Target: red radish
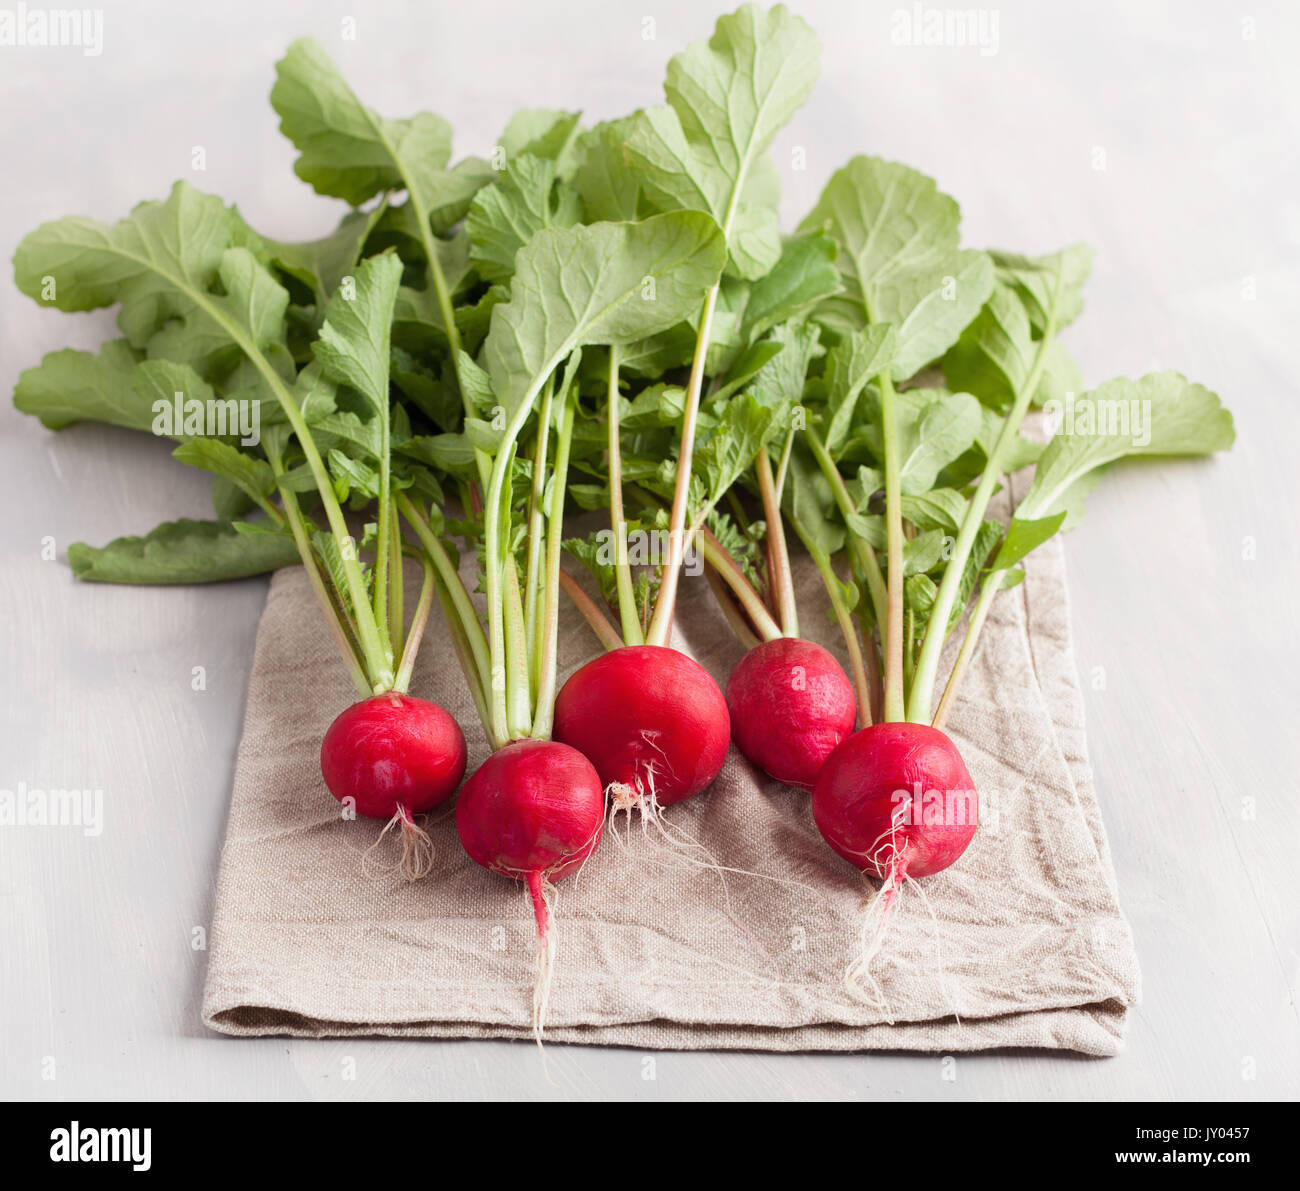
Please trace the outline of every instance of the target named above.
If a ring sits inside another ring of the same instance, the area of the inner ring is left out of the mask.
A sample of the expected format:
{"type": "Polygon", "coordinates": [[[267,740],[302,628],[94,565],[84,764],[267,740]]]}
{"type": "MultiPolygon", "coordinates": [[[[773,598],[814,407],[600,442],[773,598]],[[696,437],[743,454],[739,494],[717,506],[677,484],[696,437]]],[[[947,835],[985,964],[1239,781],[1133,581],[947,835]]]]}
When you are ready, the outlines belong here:
{"type": "Polygon", "coordinates": [[[403,838],[403,866],[412,880],[428,872],[433,857],[431,841],[412,818],[444,802],[457,789],[466,768],[466,744],[459,725],[445,710],[429,701],[390,691],[351,705],[334,720],[324,737],[321,748],[321,773],[329,790],[341,802],[350,801],[360,815],[400,824],[403,838]]]}
{"type": "Polygon", "coordinates": [[[846,738],[828,757],[812,791],[812,812],[819,831],[834,850],[861,871],[884,881],[875,907],[863,926],[861,952],[846,974],[846,985],[857,995],[865,997],[866,983],[879,995],[868,969],[882,942],[890,912],[903,881],[940,872],[958,860],[972,840],[978,821],[978,795],[955,744],[942,732],[928,725],[900,721],[876,724],[846,738]]]}
{"type": "Polygon", "coordinates": [[[795,637],[781,637],[763,642],[750,650],[731,673],[726,694],[734,739],[743,754],[777,781],[811,789],[829,753],[852,732],[858,715],[853,685],[833,655],[819,644],[795,637]]]}
{"type": "Polygon", "coordinates": [[[596,848],[602,834],[605,798],[598,775],[590,763],[579,751],[558,742],[521,738],[493,753],[466,782],[456,805],[456,827],[465,850],[475,862],[495,872],[525,881],[533,904],[539,944],[539,972],[534,995],[534,1028],[540,1041],[554,957],[554,933],[551,929],[549,899],[554,881],[581,866],[596,848]]]}
{"type": "Polygon", "coordinates": [[[595,659],[571,675],[555,699],[555,738],[579,750],[593,765],[618,807],[637,805],[652,812],[700,793],[715,780],[726,758],[731,724],[726,701],[714,680],[699,664],[669,646],[640,645],[617,648],[595,659]]]}

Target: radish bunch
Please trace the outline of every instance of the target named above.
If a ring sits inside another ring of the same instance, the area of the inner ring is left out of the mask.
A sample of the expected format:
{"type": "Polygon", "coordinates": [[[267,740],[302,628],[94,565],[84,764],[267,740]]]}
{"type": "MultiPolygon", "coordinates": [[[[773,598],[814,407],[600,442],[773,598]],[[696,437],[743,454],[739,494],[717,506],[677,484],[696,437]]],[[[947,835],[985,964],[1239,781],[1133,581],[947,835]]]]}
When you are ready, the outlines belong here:
{"type": "Polygon", "coordinates": [[[451,127],[431,112],[387,120],[363,105],[316,42],[296,41],[278,66],[272,101],[304,182],[349,206],[333,233],[303,244],[262,236],[232,207],[183,183],[113,227],[74,217],[41,226],[17,248],[16,283],[36,301],[74,312],[117,304],[121,334],[97,352],[57,351],[21,376],[14,401],[54,429],[87,419],[172,437],[176,459],[212,474],[215,519],[165,522],[147,535],[68,550],[78,576],[121,583],[198,582],[238,578],[299,562],[360,700],[336,716],[320,747],[324,785],[350,810],[399,832],[408,876],[429,872],[433,845],[416,818],[451,797],[466,771],[466,740],[447,712],[410,694],[421,638],[436,599],[492,751],[460,790],[455,827],[470,858],[525,887],[539,945],[533,1024],[540,1038],[556,952],[555,883],[588,860],[615,810],[646,816],[705,792],[723,767],[730,739],[768,776],[811,792],[810,818],[837,854],[880,885],[846,975],[854,996],[880,999],[871,968],[901,889],[957,863],[977,831],[978,795],[955,742],[943,732],[995,597],[1023,579],[1023,557],[1076,519],[1099,470],[1128,455],[1204,455],[1232,444],[1232,419],[1213,393],[1170,371],[1087,389],[1058,335],[1080,313],[1091,254],[1081,245],[1039,257],[961,247],[958,205],[920,172],[870,156],[849,159],[793,234],[777,222],[781,168],[769,149],[817,82],[819,41],[787,8],[745,5],[668,63],[662,104],[583,129],[579,113],[525,108],[503,129],[492,161],[452,157],[451,127]],[[704,668],[671,645],[680,583],[695,557],[746,653],[722,691],[704,668]],[[848,662],[801,634],[787,528],[819,574],[848,662]],[[561,587],[606,648],[557,690],[561,587]],[[190,408],[262,410],[256,434],[169,414],[190,408]],[[1006,519],[988,515],[1008,477],[1033,463],[1035,479],[1006,519]],[[606,512],[607,526],[587,540],[562,537],[566,506],[606,512]],[[606,609],[560,566],[565,549],[592,571],[606,609]],[[1056,431],[1045,446],[1022,429],[1036,407],[1056,431]],[[965,624],[950,674],[938,685],[945,643],[965,624]],[[408,617],[403,582],[408,562],[423,578],[408,617]],[[458,550],[468,543],[477,563],[467,584],[458,550]]]}

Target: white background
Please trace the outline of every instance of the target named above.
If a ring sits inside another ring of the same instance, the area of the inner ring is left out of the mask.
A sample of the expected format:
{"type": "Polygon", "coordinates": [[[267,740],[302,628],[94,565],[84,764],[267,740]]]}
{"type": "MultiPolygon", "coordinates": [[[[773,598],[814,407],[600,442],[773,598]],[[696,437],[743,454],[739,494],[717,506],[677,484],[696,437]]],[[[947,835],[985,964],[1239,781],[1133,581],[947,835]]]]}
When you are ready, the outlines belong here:
{"type": "MultiPolygon", "coordinates": [[[[796,6],[824,38],[821,86],[777,143],[788,227],[810,206],[829,172],[857,151],[902,160],[934,175],[963,205],[966,242],[1039,253],[1082,238],[1098,251],[1085,317],[1066,336],[1089,381],[1174,366],[1218,391],[1237,415],[1237,449],[1211,462],[1129,467],[1108,477],[1068,546],[1076,643],[1100,798],[1145,976],[1124,1055],[1107,1061],[1032,1052],[960,1057],[949,1082],[937,1056],[659,1054],[651,1082],[636,1051],[552,1047],[550,1087],[530,1046],[501,1043],[236,1041],[207,1034],[198,1017],[206,956],[190,947],[193,929],[208,922],[263,580],[205,589],[117,589],[74,584],[61,557],[71,540],[103,541],[178,516],[208,514],[207,485],[149,437],[85,426],[52,435],[5,404],[0,411],[0,471],[6,495],[0,538],[0,787],[102,787],[107,807],[104,834],[0,827],[0,1095],[15,1097],[718,1097],[722,1096],[1295,1098],[1300,1092],[1297,672],[1296,320],[1300,317],[1297,14],[1280,3],[1000,3],[997,50],[893,45],[894,4],[806,1],[796,6]],[[55,538],[61,561],[40,560],[44,536],[55,538]],[[207,691],[189,689],[195,665],[207,667],[207,691]],[[806,149],[807,171],[790,169],[794,147],[806,149]]],[[[485,153],[516,106],[580,107],[594,120],[660,101],[665,59],[710,31],[716,13],[696,0],[353,4],[228,0],[222,4],[129,3],[104,8],[104,51],[0,46],[0,255],[40,221],[75,212],[113,221],[181,176],[232,201],[264,233],[306,239],[332,228],[342,209],[298,181],[267,101],[275,60],[296,35],[318,35],[366,102],[393,117],[430,107],[456,126],[458,154],[485,153]],[[345,15],[357,16],[356,41],[339,36],[345,15]],[[193,147],[206,150],[206,172],[191,170],[193,147]]],[[[96,345],[114,333],[111,313],[69,316],[39,309],[0,278],[0,392],[48,349],[96,345]]]]}

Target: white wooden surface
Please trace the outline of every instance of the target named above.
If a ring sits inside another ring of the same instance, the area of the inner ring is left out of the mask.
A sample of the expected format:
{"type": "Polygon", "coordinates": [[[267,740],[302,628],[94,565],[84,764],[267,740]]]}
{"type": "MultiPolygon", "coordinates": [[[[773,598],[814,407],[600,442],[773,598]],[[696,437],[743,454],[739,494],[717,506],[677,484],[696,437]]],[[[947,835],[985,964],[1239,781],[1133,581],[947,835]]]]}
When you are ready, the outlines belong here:
{"type": "MultiPolygon", "coordinates": [[[[92,787],[105,791],[104,833],[0,828],[0,1095],[11,1097],[311,1098],[428,1097],[1295,1098],[1300,1091],[1298,702],[1295,319],[1300,306],[1297,14],[1280,3],[1000,3],[996,50],[893,45],[893,5],[813,0],[798,5],[825,40],[821,87],[776,147],[785,172],[787,223],[809,207],[828,172],[854,152],[873,152],[926,169],[963,203],[967,241],[1041,252],[1083,238],[1099,253],[1086,316],[1067,336],[1090,381],[1172,365],[1218,390],[1237,413],[1237,450],[1211,463],[1130,468],[1108,478],[1069,545],[1076,643],[1101,801],[1144,970],[1145,996],[1121,1058],[1102,1061],[1033,1052],[961,1057],[948,1081],[936,1056],[658,1054],[650,1080],[639,1052],[553,1047],[549,1086],[530,1046],[482,1043],[232,1041],[207,1034],[198,1019],[205,955],[191,941],[209,917],[262,581],[211,589],[136,590],[74,585],[61,558],[68,543],[144,531],[163,518],[207,512],[206,484],[170,461],[162,443],[106,429],[75,428],[55,437],[7,407],[0,411],[0,471],[6,491],[0,583],[0,787],[92,787]],[[788,169],[795,145],[806,149],[807,171],[788,169]],[[207,690],[191,690],[192,667],[206,667],[207,690]],[[61,560],[41,560],[44,537],[54,538],[61,560]]],[[[104,53],[0,46],[0,256],[41,220],[72,212],[113,220],[181,175],[238,203],[258,228],[291,239],[328,229],[340,211],[296,180],[267,101],[274,61],[294,35],[319,35],[366,101],[393,116],[429,106],[455,123],[459,152],[485,152],[514,106],[584,107],[594,119],[657,100],[665,58],[711,28],[714,13],[694,0],[367,4],[135,2],[104,9],[104,53]],[[358,13],[357,40],[340,40],[341,17],[358,13]],[[191,170],[195,146],[206,150],[206,172],[191,170]]],[[[55,346],[96,344],[111,333],[111,315],[66,316],[39,310],[0,280],[0,389],[7,395],[19,370],[55,346]]]]}

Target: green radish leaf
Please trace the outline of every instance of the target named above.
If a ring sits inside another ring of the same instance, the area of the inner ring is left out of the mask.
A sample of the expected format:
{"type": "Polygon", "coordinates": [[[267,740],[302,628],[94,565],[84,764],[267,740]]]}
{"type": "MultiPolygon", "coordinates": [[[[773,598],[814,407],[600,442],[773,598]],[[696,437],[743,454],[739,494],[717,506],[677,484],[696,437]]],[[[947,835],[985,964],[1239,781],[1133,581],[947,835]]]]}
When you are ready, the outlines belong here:
{"type": "Polygon", "coordinates": [[[557,189],[558,169],[555,161],[523,153],[513,159],[497,185],[485,187],[475,196],[465,223],[471,245],[470,258],[480,276],[490,282],[506,282],[514,275],[516,252],[544,227],[568,227],[581,221],[580,196],[567,186],[557,189]]]}
{"type": "Polygon", "coordinates": [[[212,479],[212,501],[214,513],[219,521],[232,521],[243,516],[256,507],[256,503],[240,488],[222,476],[214,475],[212,479]]]}
{"type": "Polygon", "coordinates": [[[394,305],[402,271],[401,261],[396,255],[388,253],[367,259],[357,270],[353,297],[341,289],[330,301],[323,326],[312,350],[325,378],[337,384],[346,385],[364,397],[377,417],[387,424],[389,395],[390,336],[394,305]]]}
{"type": "Polygon", "coordinates": [[[936,529],[955,535],[958,531],[967,507],[967,499],[959,492],[949,488],[935,488],[923,493],[904,494],[901,503],[903,518],[923,531],[936,529]]]}
{"type": "Polygon", "coordinates": [[[801,231],[825,229],[841,248],[838,261],[844,293],[821,304],[817,318],[839,334],[848,334],[868,324],[893,324],[898,340],[890,372],[895,380],[905,380],[948,350],[987,299],[993,284],[993,266],[985,253],[959,250],[960,211],[954,200],[939,192],[933,180],[905,166],[859,155],[832,176],[815,207],[801,224],[801,231]]]}
{"type": "Polygon", "coordinates": [[[709,42],[696,43],[670,60],[664,87],[669,106],[637,112],[624,151],[652,201],[662,210],[688,209],[708,212],[727,233],[730,272],[751,279],[765,275],[781,255],[772,172],[760,163],[774,136],[806,101],[818,77],[819,41],[807,24],[780,5],[766,11],[748,3],[733,14],[721,17],[709,42]]]}
{"type": "Polygon", "coordinates": [[[417,436],[407,439],[396,446],[395,450],[401,454],[426,464],[446,474],[472,481],[478,481],[478,472],[474,445],[464,433],[446,433],[434,436],[417,436]]]}
{"type": "Polygon", "coordinates": [[[1064,421],[1040,457],[1032,486],[1015,512],[1018,517],[1035,521],[1065,510],[1064,528],[1071,528],[1082,516],[1081,499],[1086,490],[1082,486],[1102,467],[1127,456],[1198,456],[1229,448],[1235,437],[1232,417],[1213,392],[1173,371],[1149,374],[1136,381],[1125,378],[1111,380],[1058,410],[1047,409],[1064,421]]]}
{"type": "Polygon", "coordinates": [[[365,462],[351,458],[338,449],[331,449],[328,454],[328,464],[338,498],[343,501],[357,495],[373,500],[378,498],[382,486],[378,471],[365,462]]]}
{"type": "Polygon", "coordinates": [[[602,223],[580,227],[543,229],[517,254],[511,301],[495,309],[483,353],[495,397],[509,417],[576,346],[632,343],[673,326],[697,312],[705,291],[716,281],[724,256],[722,237],[712,219],[700,213],[683,211],[660,215],[639,223],[602,223]]]}
{"type": "Polygon", "coordinates": [[[632,127],[633,117],[599,124],[579,137],[576,149],[577,167],[573,182],[582,200],[586,222],[635,220],[640,212],[641,186],[636,174],[627,167],[622,148],[632,127]]]}
{"type": "Polygon", "coordinates": [[[354,211],[344,217],[335,231],[317,240],[302,242],[286,242],[267,239],[265,244],[272,261],[281,269],[312,290],[318,309],[323,309],[344,279],[356,267],[366,240],[387,208],[383,203],[370,212],[354,211]]]}
{"type": "Polygon", "coordinates": [[[298,563],[300,559],[292,539],[278,533],[241,533],[229,523],[185,519],[161,524],[144,537],[122,537],[98,548],[75,542],[68,550],[68,560],[75,576],[88,581],[143,585],[207,583],[248,577],[298,563]]]}
{"type": "Polygon", "coordinates": [[[933,572],[943,560],[945,545],[950,539],[942,530],[935,529],[921,533],[905,542],[903,553],[905,577],[933,572]]]}
{"type": "Polygon", "coordinates": [[[696,449],[693,459],[695,473],[703,479],[706,493],[706,503],[710,506],[717,502],[752,464],[759,451],[781,433],[786,426],[788,403],[767,404],[751,392],[745,392],[729,402],[718,424],[703,444],[696,449]]]}
{"type": "Polygon", "coordinates": [[[82,311],[119,303],[118,324],[132,348],[195,366],[202,374],[221,365],[232,367],[241,349],[257,351],[283,345],[288,295],[248,248],[230,246],[242,221],[216,197],[204,195],[179,181],[166,201],[140,203],[126,219],[111,227],[78,216],[44,224],[22,240],[15,256],[15,279],[19,289],[41,303],[67,311],[82,311]]]}
{"type": "Polygon", "coordinates": [[[1074,244],[1056,253],[1036,258],[1013,253],[990,251],[998,279],[1013,289],[1025,307],[1035,338],[1042,338],[1059,273],[1063,287],[1058,302],[1056,323],[1058,331],[1073,322],[1083,310],[1082,290],[1090,274],[1092,265],[1092,251],[1086,244],[1074,244]]]}
{"type": "Polygon", "coordinates": [[[742,318],[741,333],[752,341],[772,327],[805,313],[819,301],[838,291],[840,282],[835,262],[837,250],[835,243],[830,237],[819,231],[785,238],[778,261],[769,273],[755,282],[751,288],[742,318]]]}
{"type": "Polygon", "coordinates": [[[64,349],[46,354],[40,364],[20,373],[14,394],[14,404],[20,411],[38,417],[48,429],[59,430],[80,421],[100,422],[143,431],[151,430],[156,417],[151,398],[135,386],[136,366],[141,357],[126,340],[110,340],[103,345],[98,355],[74,349],[64,349]]]}
{"type": "Polygon", "coordinates": [[[820,330],[815,324],[783,323],[772,331],[769,341],[781,345],[782,350],[758,371],[749,383],[748,390],[760,404],[770,407],[799,403],[802,398],[805,379],[811,362],[820,353],[819,340],[820,330]]]}
{"type": "MultiPolygon", "coordinates": [[[[907,494],[920,494],[932,489],[941,470],[969,450],[980,428],[980,405],[974,397],[965,393],[950,393],[940,390],[915,389],[900,391],[896,396],[898,432],[898,451],[901,491],[907,494]]],[[[872,443],[877,459],[882,458],[877,424],[872,427],[872,443]]]]}
{"type": "Polygon", "coordinates": [[[201,468],[232,485],[254,502],[259,504],[268,501],[275,489],[275,476],[269,464],[264,460],[256,458],[221,440],[210,438],[193,438],[181,443],[173,452],[173,457],[183,463],[201,468]]]}
{"type": "Polygon", "coordinates": [[[845,337],[827,353],[824,377],[827,388],[827,417],[823,433],[827,448],[834,456],[839,453],[855,424],[858,399],[867,383],[890,367],[896,345],[896,335],[893,326],[885,324],[866,327],[845,337]]]}
{"type": "Polygon", "coordinates": [[[504,154],[507,167],[526,153],[556,163],[560,177],[568,178],[576,165],[577,155],[576,149],[581,113],[538,108],[517,110],[498,139],[498,144],[504,154]]]}
{"type": "Polygon", "coordinates": [[[994,571],[1005,570],[1015,566],[1029,553],[1058,532],[1066,517],[1067,511],[1063,510],[1051,516],[1035,520],[1028,520],[1018,517],[1013,517],[998,553],[989,570],[994,571]]]}
{"type": "Polygon", "coordinates": [[[709,397],[710,404],[724,401],[751,381],[775,357],[783,350],[784,345],[776,338],[759,341],[743,351],[732,364],[727,374],[728,382],[709,397]]]}
{"type": "MultiPolygon", "coordinates": [[[[612,607],[617,606],[617,576],[613,561],[613,547],[608,530],[595,531],[586,538],[565,539],[562,544],[563,549],[582,564],[596,580],[605,601],[612,607]]],[[[629,522],[629,538],[632,531],[629,522]]]]}
{"type": "MultiPolygon", "coordinates": [[[[271,93],[271,104],[281,119],[280,128],[300,152],[293,170],[319,193],[343,199],[355,207],[384,191],[406,190],[426,213],[469,202],[477,188],[447,169],[452,149],[452,127],[440,117],[426,111],[408,119],[387,120],[361,103],[317,40],[308,38],[295,41],[276,67],[277,79],[271,93]]],[[[463,210],[444,224],[449,226],[463,216],[463,210]]],[[[480,174],[470,176],[480,182],[488,180],[480,174]]]]}
{"type": "Polygon", "coordinates": [[[945,378],[950,387],[976,394],[985,405],[998,412],[1008,409],[1029,377],[1038,349],[1031,335],[1030,320],[1023,305],[1012,289],[997,284],[986,304],[945,357],[943,363],[945,378]]]}

